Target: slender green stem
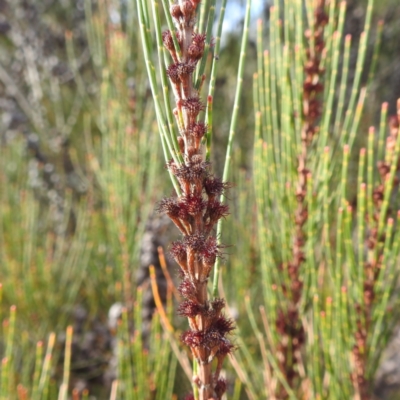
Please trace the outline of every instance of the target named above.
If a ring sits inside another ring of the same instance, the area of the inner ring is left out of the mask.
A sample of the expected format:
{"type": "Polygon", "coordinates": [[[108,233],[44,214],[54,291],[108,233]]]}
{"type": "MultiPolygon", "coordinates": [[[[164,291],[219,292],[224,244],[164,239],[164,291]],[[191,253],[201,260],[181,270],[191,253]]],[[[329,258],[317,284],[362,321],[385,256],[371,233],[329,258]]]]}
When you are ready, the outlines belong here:
{"type": "MultiPolygon", "coordinates": [[[[228,180],[229,173],[231,162],[231,157],[233,141],[235,135],[239,110],[239,105],[242,87],[246,52],[248,41],[251,5],[251,0],[247,0],[246,8],[246,12],[243,31],[241,47],[237,81],[234,105],[229,134],[224,166],[223,177],[224,182],[228,180]]],[[[220,262],[218,257],[215,266],[214,271],[212,295],[213,297],[217,297],[218,287],[218,283],[220,268],[220,262]]],[[[220,219],[217,225],[217,240],[221,241],[222,224],[222,220],[220,219]]],[[[222,202],[225,196],[221,196],[221,200],[222,202]]]]}
{"type": "MultiPolygon", "coordinates": [[[[214,95],[215,86],[217,69],[221,42],[221,38],[223,23],[225,15],[226,6],[227,0],[222,0],[219,16],[217,32],[215,39],[214,52],[214,56],[212,64],[209,85],[209,90],[208,95],[213,97],[214,95]]],[[[208,110],[206,110],[206,121],[207,117],[208,110]]]]}
{"type": "MultiPolygon", "coordinates": [[[[204,51],[203,56],[197,69],[196,77],[195,82],[196,80],[195,86],[198,91],[202,83],[203,76],[206,66],[211,43],[212,39],[212,30],[214,22],[215,8],[215,0],[213,0],[211,5],[209,6],[208,17],[208,23],[206,31],[206,38],[204,51]]],[[[200,31],[203,32],[203,27],[200,31]]],[[[209,0],[206,1],[209,2],[209,0]]]]}

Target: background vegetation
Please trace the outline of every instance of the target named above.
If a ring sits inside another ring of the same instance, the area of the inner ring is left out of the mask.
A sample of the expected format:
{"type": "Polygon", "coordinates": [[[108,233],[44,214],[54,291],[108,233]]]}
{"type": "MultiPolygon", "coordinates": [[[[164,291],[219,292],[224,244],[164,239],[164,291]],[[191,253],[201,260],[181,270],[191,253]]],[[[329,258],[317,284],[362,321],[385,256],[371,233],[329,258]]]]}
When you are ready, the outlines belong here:
{"type": "MultiPolygon", "coordinates": [[[[190,389],[191,367],[189,357],[177,338],[183,323],[173,312],[174,290],[158,259],[157,246],[170,242],[173,228],[153,214],[157,201],[172,190],[166,175],[138,29],[135,1],[0,1],[0,153],[0,205],[1,359],[0,399],[111,398],[115,399],[180,398],[190,389]],[[159,297],[154,300],[151,285],[158,281],[159,297]],[[152,275],[148,269],[151,262],[157,268],[152,275]],[[149,324],[159,299],[158,310],[149,324]]],[[[313,275],[304,275],[307,289],[302,308],[309,336],[322,337],[304,350],[304,359],[313,360],[307,370],[308,398],[351,398],[355,390],[350,376],[355,367],[350,362],[354,341],[341,342],[343,336],[353,337],[358,328],[356,318],[338,336],[336,324],[347,310],[333,307],[331,323],[322,322],[337,287],[343,288],[345,276],[336,281],[329,264],[348,267],[350,280],[356,281],[357,267],[351,270],[349,242],[353,243],[357,260],[365,255],[360,238],[368,231],[360,205],[360,184],[367,180],[367,195],[379,179],[378,171],[369,176],[368,168],[384,157],[387,115],[396,115],[396,100],[400,95],[399,26],[400,8],[396,0],[387,0],[376,3],[371,21],[371,32],[366,42],[364,67],[371,64],[379,19],[385,20],[373,81],[366,67],[360,72],[355,104],[351,107],[352,85],[331,95],[336,109],[341,92],[346,108],[357,119],[348,156],[348,172],[344,170],[343,145],[349,141],[340,134],[325,137],[313,151],[320,198],[310,201],[310,229],[314,229],[314,242],[308,242],[308,258],[319,267],[313,275]],[[362,114],[357,114],[360,89],[369,83],[362,114]],[[341,238],[337,213],[340,206],[348,225],[341,238]],[[381,140],[375,143],[367,133],[370,125],[377,125],[381,140]],[[323,148],[337,144],[343,147],[325,157],[323,148]],[[329,249],[326,243],[342,243],[341,251],[329,249]],[[382,101],[388,101],[387,114],[380,115],[382,101]],[[319,204],[330,204],[329,210],[320,209],[319,204]],[[317,291],[322,297],[312,306],[317,291]],[[346,215],[348,205],[356,210],[346,215]],[[358,156],[364,146],[366,157],[358,156]]],[[[268,31],[279,18],[266,6],[262,13],[264,28],[251,32],[230,181],[236,185],[230,194],[232,216],[223,228],[223,241],[230,244],[222,270],[221,286],[237,324],[236,339],[238,349],[227,368],[230,399],[265,398],[283,384],[273,350],[277,332],[269,332],[262,315],[271,316],[282,298],[270,291],[275,282],[272,269],[290,255],[280,248],[290,243],[291,217],[297,203],[292,193],[285,193],[286,182],[297,179],[295,149],[290,160],[284,162],[267,147],[273,130],[268,130],[267,104],[262,98],[267,82],[258,78],[267,71],[264,47],[282,56],[278,34],[268,31]],[[269,166],[286,171],[288,178],[277,182],[269,166]],[[271,195],[270,187],[283,196],[282,208],[271,195]],[[253,72],[257,72],[256,89],[253,94],[253,72]]],[[[235,32],[228,34],[220,53],[214,103],[213,164],[217,171],[222,169],[234,93],[240,40],[235,32]]],[[[357,81],[360,36],[367,16],[367,1],[349,1],[341,35],[350,34],[355,38],[348,49],[348,73],[348,82],[357,81]]],[[[396,317],[379,319],[388,310],[379,299],[373,334],[367,378],[372,383],[382,354],[389,339],[396,317]]],[[[326,61],[324,87],[340,88],[339,81],[345,73],[345,61],[341,55],[336,68],[326,61]],[[339,71],[334,84],[335,68],[339,71]]],[[[395,273],[398,266],[398,235],[381,248],[395,273]]],[[[276,80],[277,96],[270,106],[280,112],[285,99],[278,96],[296,84],[276,80]]],[[[375,386],[376,397],[389,400],[392,391],[382,388],[388,380],[381,374],[375,386]]],[[[296,132],[286,128],[283,111],[276,115],[276,131],[283,130],[296,144],[296,132]]],[[[347,123],[344,118],[330,119],[325,108],[321,119],[334,128],[347,123]]],[[[353,312],[362,289],[363,281],[346,304],[353,312]]],[[[390,297],[383,300],[395,307],[397,286],[390,287],[390,297]]],[[[385,160],[395,166],[398,149],[385,160]]],[[[396,212],[397,191],[393,191],[391,207],[396,212]]],[[[293,34],[287,48],[292,51],[297,36],[293,34]]],[[[396,280],[387,275],[380,288],[396,280]]],[[[174,278],[175,268],[168,258],[170,275],[174,278]]],[[[372,199],[365,201],[365,209],[373,209],[372,199]]],[[[284,389],[293,399],[298,392],[284,389]]]]}

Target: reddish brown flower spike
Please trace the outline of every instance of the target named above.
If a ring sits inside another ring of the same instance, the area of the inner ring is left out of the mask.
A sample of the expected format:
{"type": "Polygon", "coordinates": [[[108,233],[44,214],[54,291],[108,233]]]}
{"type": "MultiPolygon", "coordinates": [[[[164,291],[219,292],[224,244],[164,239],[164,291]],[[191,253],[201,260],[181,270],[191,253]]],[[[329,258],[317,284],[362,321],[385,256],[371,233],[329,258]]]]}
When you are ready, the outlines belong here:
{"type": "Polygon", "coordinates": [[[167,74],[167,75],[174,84],[179,84],[180,82],[180,75],[178,67],[179,64],[173,64],[168,67],[166,72],[167,74]]]}
{"type": "Polygon", "coordinates": [[[191,97],[182,101],[182,107],[187,110],[196,117],[199,113],[199,112],[205,109],[205,107],[198,97],[191,97]]]}
{"type": "Polygon", "coordinates": [[[178,145],[181,153],[184,154],[185,147],[184,146],[184,138],[181,136],[180,135],[177,139],[178,141],[178,145]]]}
{"type": "Polygon", "coordinates": [[[233,321],[223,316],[221,316],[213,323],[212,328],[219,332],[222,336],[224,336],[229,333],[235,329],[233,321]]]}
{"type": "Polygon", "coordinates": [[[199,3],[200,5],[201,0],[190,0],[194,7],[195,9],[198,5],[199,3]]]}
{"type": "Polygon", "coordinates": [[[195,235],[185,236],[184,241],[185,245],[195,251],[200,252],[204,249],[206,241],[204,235],[200,234],[193,234],[195,235]]]}
{"type": "Polygon", "coordinates": [[[158,206],[157,211],[161,213],[166,213],[167,215],[177,217],[179,213],[179,206],[175,198],[165,198],[160,201],[160,202],[158,206]]]}
{"type": "Polygon", "coordinates": [[[396,115],[392,115],[390,116],[389,117],[389,125],[390,129],[398,129],[399,127],[399,120],[397,116],[396,115]]]}
{"type": "Polygon", "coordinates": [[[173,242],[172,247],[171,245],[170,253],[173,257],[178,263],[179,264],[184,261],[186,260],[186,246],[180,241],[175,241],[177,242],[173,242]]]}
{"type": "Polygon", "coordinates": [[[202,34],[194,34],[193,36],[193,40],[188,49],[188,54],[191,58],[197,62],[202,56],[204,51],[205,41],[206,35],[202,34]]]}
{"type": "Polygon", "coordinates": [[[230,187],[231,186],[227,183],[216,177],[211,176],[204,180],[203,186],[208,196],[220,196],[224,191],[230,187]]]}
{"type": "Polygon", "coordinates": [[[320,7],[315,10],[315,14],[316,20],[317,25],[324,26],[329,22],[329,20],[328,16],[325,12],[323,7],[320,7]]]}
{"type": "Polygon", "coordinates": [[[229,354],[234,350],[234,346],[232,345],[228,339],[224,338],[221,343],[219,348],[218,355],[222,357],[223,357],[229,354]]]}
{"type": "Polygon", "coordinates": [[[215,310],[216,314],[219,314],[222,309],[224,308],[225,304],[225,303],[224,299],[219,298],[215,298],[210,304],[212,309],[215,310]]]}
{"type": "Polygon", "coordinates": [[[189,133],[192,134],[196,139],[200,140],[203,138],[207,131],[207,126],[205,123],[201,122],[197,122],[190,128],[189,133]]]}
{"type": "Polygon", "coordinates": [[[202,179],[205,175],[207,172],[206,167],[207,169],[207,164],[205,163],[195,164],[190,162],[187,166],[186,163],[176,170],[175,176],[180,179],[188,181],[191,183],[195,183],[198,180],[202,179]]]}
{"type": "Polygon", "coordinates": [[[199,46],[203,46],[204,49],[204,46],[206,38],[206,34],[202,33],[194,33],[193,36],[193,43],[194,43],[199,46]]]}
{"type": "Polygon", "coordinates": [[[212,201],[208,206],[208,216],[210,219],[210,224],[214,225],[218,220],[229,215],[229,206],[222,203],[217,200],[212,201]]]}
{"type": "Polygon", "coordinates": [[[172,4],[170,8],[170,12],[173,18],[179,22],[179,19],[183,17],[183,15],[180,6],[177,4],[172,4]]]}
{"type": "Polygon", "coordinates": [[[183,332],[180,338],[182,342],[188,346],[188,347],[195,348],[203,345],[204,343],[205,338],[204,331],[201,331],[190,330],[183,332]]]}
{"type": "MultiPolygon", "coordinates": [[[[207,125],[203,122],[197,121],[199,113],[206,108],[199,96],[206,75],[200,76],[200,88],[195,87],[193,74],[199,60],[203,57],[207,34],[195,33],[195,13],[200,0],[180,0],[169,8],[175,25],[177,44],[175,48],[173,32],[165,31],[162,36],[164,46],[170,53],[174,63],[168,67],[166,72],[172,87],[176,106],[173,112],[179,127],[178,145],[183,161],[168,161],[167,168],[177,179],[181,189],[177,198],[165,199],[160,203],[159,210],[167,213],[183,235],[182,241],[173,242],[170,252],[179,265],[182,282],[177,290],[186,300],[181,303],[178,310],[179,314],[188,318],[190,329],[182,334],[181,339],[183,343],[190,347],[194,358],[199,361],[199,372],[192,381],[200,388],[199,398],[220,400],[226,388],[225,380],[219,379],[223,358],[233,347],[225,337],[233,328],[233,323],[220,314],[225,302],[221,299],[208,300],[207,281],[216,259],[220,254],[220,248],[215,237],[209,236],[216,222],[228,213],[228,206],[215,199],[229,186],[211,175],[209,162],[205,160],[205,156],[202,146],[202,141],[207,132],[207,125]],[[217,365],[210,365],[217,355],[217,365]]],[[[212,103],[212,97],[208,96],[208,104],[212,103]]],[[[189,395],[186,400],[192,400],[193,396],[189,395]]]]}
{"type": "Polygon", "coordinates": [[[195,68],[195,65],[191,63],[185,62],[187,63],[179,63],[175,64],[177,69],[177,73],[181,81],[182,81],[188,78],[193,72],[195,68]]]}
{"type": "Polygon", "coordinates": [[[192,16],[195,10],[195,8],[191,1],[187,0],[184,0],[184,1],[181,7],[181,11],[184,16],[186,19],[190,19],[192,16]]]}
{"type": "Polygon", "coordinates": [[[189,279],[184,279],[181,283],[178,288],[179,293],[185,298],[190,300],[197,301],[196,296],[196,289],[193,284],[193,283],[188,280],[189,279]]]}
{"type": "Polygon", "coordinates": [[[182,198],[182,205],[187,208],[186,209],[188,214],[194,216],[195,216],[202,213],[205,209],[207,204],[205,200],[199,196],[193,195],[189,195],[182,198]]]}
{"type": "Polygon", "coordinates": [[[178,310],[178,314],[189,318],[193,318],[204,311],[201,305],[190,300],[186,300],[179,305],[178,310]]]}
{"type": "Polygon", "coordinates": [[[206,265],[213,265],[215,262],[216,258],[220,255],[219,250],[216,239],[215,237],[209,237],[201,253],[203,260],[204,261],[206,265]]]}
{"type": "Polygon", "coordinates": [[[226,391],[226,382],[224,379],[220,378],[217,382],[214,389],[217,396],[217,398],[221,398],[222,396],[226,391]]]}
{"type": "Polygon", "coordinates": [[[171,52],[175,52],[175,49],[171,32],[169,30],[162,32],[162,38],[164,46],[171,52]]]}

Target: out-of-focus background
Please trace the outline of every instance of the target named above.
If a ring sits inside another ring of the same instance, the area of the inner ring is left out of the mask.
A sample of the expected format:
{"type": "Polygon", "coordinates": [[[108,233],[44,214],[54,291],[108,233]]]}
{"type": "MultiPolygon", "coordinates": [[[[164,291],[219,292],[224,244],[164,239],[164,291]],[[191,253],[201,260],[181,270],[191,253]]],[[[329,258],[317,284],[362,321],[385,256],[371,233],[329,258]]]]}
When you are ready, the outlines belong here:
{"type": "MultiPolygon", "coordinates": [[[[71,372],[71,387],[80,392],[87,388],[96,399],[108,398],[112,381],[116,375],[115,354],[116,328],[122,307],[131,316],[140,309],[141,327],[131,324],[130,329],[140,331],[145,342],[150,337],[151,319],[155,305],[149,281],[149,266],[154,264],[161,298],[166,300],[168,283],[160,265],[159,247],[167,248],[177,231],[169,222],[154,212],[157,202],[172,190],[165,170],[138,32],[134,0],[25,0],[0,0],[0,281],[2,285],[1,320],[8,318],[10,306],[17,305],[17,319],[13,353],[16,375],[27,387],[35,362],[35,346],[38,341],[47,341],[50,332],[56,332],[55,360],[51,376],[55,386],[61,381],[65,330],[68,325],[74,325],[71,372]],[[143,286],[143,301],[136,309],[137,288],[143,286]]],[[[254,126],[252,106],[252,75],[256,67],[255,20],[262,17],[268,22],[269,6],[267,1],[254,0],[250,38],[234,155],[232,180],[237,186],[230,192],[233,217],[227,220],[223,241],[230,244],[222,273],[228,302],[239,315],[244,307],[240,299],[250,290],[255,297],[261,293],[256,267],[258,256],[253,196],[251,188],[251,162],[254,126]],[[226,274],[230,270],[241,271],[234,274],[226,274]]],[[[378,122],[380,105],[384,101],[389,102],[389,114],[394,114],[400,93],[400,7],[398,0],[378,0],[372,24],[384,19],[382,46],[373,86],[367,101],[367,113],[362,123],[365,128],[378,122]]],[[[240,1],[228,0],[228,4],[214,105],[213,168],[221,172],[233,101],[244,3],[240,1]]],[[[392,389],[400,384],[400,360],[393,356],[399,349],[396,337],[376,380],[376,395],[381,399],[397,398],[392,389]]],[[[366,0],[349,0],[345,31],[357,38],[363,29],[366,7],[366,0]]],[[[189,389],[189,383],[176,382],[175,393],[183,393],[189,389]]],[[[0,341],[0,356],[5,353],[6,323],[0,341]]],[[[252,340],[251,327],[241,326],[241,334],[252,340]]],[[[167,256],[167,264],[173,279],[177,272],[171,260],[167,256]]],[[[185,323],[174,316],[178,327],[185,323]]],[[[178,377],[184,373],[178,368],[178,377]]]]}

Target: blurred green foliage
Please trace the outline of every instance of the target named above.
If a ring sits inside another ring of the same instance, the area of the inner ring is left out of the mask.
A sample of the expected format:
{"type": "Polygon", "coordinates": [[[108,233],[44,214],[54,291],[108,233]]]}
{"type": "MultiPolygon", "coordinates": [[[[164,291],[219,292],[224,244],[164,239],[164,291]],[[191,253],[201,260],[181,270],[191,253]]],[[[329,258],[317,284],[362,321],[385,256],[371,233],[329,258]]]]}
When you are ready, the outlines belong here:
{"type": "MultiPolygon", "coordinates": [[[[144,65],[134,1],[17,1],[0,1],[0,105],[2,112],[0,127],[0,279],[2,286],[0,352],[2,358],[0,386],[0,399],[67,399],[74,387],[76,398],[89,398],[87,392],[77,393],[79,376],[95,381],[86,367],[94,362],[73,358],[81,337],[79,332],[63,334],[68,325],[76,325],[76,306],[84,306],[88,312],[82,330],[89,333],[96,321],[107,327],[107,310],[117,301],[125,306],[118,334],[111,336],[117,345],[104,345],[95,374],[101,375],[116,352],[119,360],[116,383],[104,390],[98,380],[90,388],[98,398],[139,399],[167,399],[186,390],[190,384],[177,364],[187,357],[182,349],[172,351],[166,342],[179,346],[174,335],[163,330],[156,315],[147,346],[140,334],[141,290],[136,289],[135,276],[144,226],[157,201],[171,190],[164,164],[153,105],[144,65]]],[[[266,243],[288,243],[290,218],[286,219],[288,231],[282,228],[285,215],[269,211],[275,227],[264,241],[256,204],[260,205],[261,188],[254,192],[253,171],[257,171],[259,183],[271,176],[268,171],[271,161],[256,143],[256,163],[253,167],[254,110],[251,74],[257,69],[255,36],[248,52],[231,176],[235,186],[228,194],[233,213],[224,224],[222,239],[226,244],[220,287],[228,300],[231,314],[238,321],[237,351],[227,372],[236,398],[265,398],[264,375],[269,367],[263,353],[262,316],[272,303],[265,299],[266,273],[274,265],[268,257],[277,257],[277,245],[267,254],[266,243]]],[[[376,1],[372,27],[381,17],[387,21],[383,28],[382,44],[375,77],[371,84],[350,159],[348,182],[358,182],[358,148],[368,145],[365,132],[371,124],[379,125],[380,102],[389,100],[389,114],[395,114],[395,100],[400,96],[398,46],[400,8],[396,0],[376,1]]],[[[213,165],[217,171],[222,171],[234,95],[240,40],[233,34],[220,53],[214,103],[213,165]]],[[[366,1],[350,1],[344,31],[358,37],[364,25],[366,1]]],[[[317,345],[309,347],[310,357],[329,358],[335,332],[334,325],[308,325],[330,343],[324,349],[317,345]]],[[[322,199],[339,206],[344,186],[329,187],[321,168],[322,199]]],[[[379,357],[389,337],[392,319],[385,321],[385,338],[374,355],[370,375],[371,380],[379,357]]],[[[319,166],[341,173],[342,153],[319,166]]],[[[326,311],[329,287],[334,286],[334,275],[329,283],[323,286],[318,310],[326,311]]],[[[344,245],[358,232],[358,222],[349,220],[344,245]]],[[[350,202],[360,195],[358,185],[350,183],[347,188],[350,202]]],[[[350,53],[350,74],[354,73],[358,38],[350,53]]],[[[325,221],[323,212],[314,204],[314,223],[325,221]]],[[[336,210],[329,220],[332,236],[337,235],[336,210]]],[[[310,296],[305,303],[305,318],[313,319],[310,296]]],[[[340,343],[345,358],[351,352],[350,343],[340,343]]],[[[322,383],[317,380],[328,375],[311,376],[316,388],[322,383]]],[[[331,359],[329,380],[337,372],[331,359]]],[[[374,33],[368,46],[367,58],[371,56],[374,33]]],[[[263,181],[264,188],[270,189],[275,182],[263,181]]],[[[316,243],[317,258],[325,254],[316,243]]],[[[285,201],[290,205],[293,200],[290,196],[285,201]]],[[[338,320],[344,316],[335,310],[338,320]]],[[[258,140],[265,140],[258,130],[258,140]]],[[[267,359],[272,364],[270,349],[267,359]]],[[[264,40],[269,37],[265,29],[264,40]]]]}

